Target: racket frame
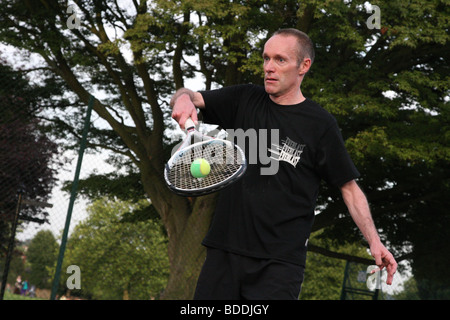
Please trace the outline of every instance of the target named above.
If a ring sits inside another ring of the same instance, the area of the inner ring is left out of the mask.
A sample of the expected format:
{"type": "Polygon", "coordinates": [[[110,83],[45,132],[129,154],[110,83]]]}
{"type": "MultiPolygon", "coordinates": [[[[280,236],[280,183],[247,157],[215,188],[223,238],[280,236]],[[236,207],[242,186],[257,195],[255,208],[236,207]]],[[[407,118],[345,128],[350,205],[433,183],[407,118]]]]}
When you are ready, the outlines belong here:
{"type": "Polygon", "coordinates": [[[247,163],[245,154],[241,148],[230,141],[226,140],[218,139],[202,134],[196,130],[194,122],[190,118],[185,122],[186,133],[186,137],[180,146],[165,165],[164,174],[165,181],[170,190],[178,195],[187,196],[197,196],[206,195],[220,190],[230,185],[239,179],[245,172],[247,168],[247,163]],[[204,187],[196,189],[184,189],[174,186],[170,181],[169,177],[171,169],[178,159],[182,157],[184,153],[204,144],[212,144],[210,143],[225,144],[229,147],[232,147],[240,155],[239,159],[241,159],[240,168],[229,177],[223,181],[204,187]],[[191,144],[193,138],[199,139],[199,142],[191,144]]]}

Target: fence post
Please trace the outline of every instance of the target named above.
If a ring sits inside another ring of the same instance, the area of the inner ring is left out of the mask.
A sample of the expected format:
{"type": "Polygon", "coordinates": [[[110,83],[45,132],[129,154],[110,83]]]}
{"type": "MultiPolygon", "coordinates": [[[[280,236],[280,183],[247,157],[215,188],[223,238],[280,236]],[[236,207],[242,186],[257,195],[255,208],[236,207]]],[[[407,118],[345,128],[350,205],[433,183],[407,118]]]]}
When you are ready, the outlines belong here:
{"type": "Polygon", "coordinates": [[[76,170],[72,187],[68,210],[66,218],[65,226],[62,237],[56,268],[52,286],[52,290],[50,299],[55,300],[59,284],[61,269],[66,245],[71,218],[72,213],[77,191],[79,178],[84,152],[87,142],[87,136],[89,129],[90,123],[90,119],[94,101],[94,98],[91,94],[89,100],[84,125],[83,134],[81,139],[80,146],[77,163],[76,170]]]}

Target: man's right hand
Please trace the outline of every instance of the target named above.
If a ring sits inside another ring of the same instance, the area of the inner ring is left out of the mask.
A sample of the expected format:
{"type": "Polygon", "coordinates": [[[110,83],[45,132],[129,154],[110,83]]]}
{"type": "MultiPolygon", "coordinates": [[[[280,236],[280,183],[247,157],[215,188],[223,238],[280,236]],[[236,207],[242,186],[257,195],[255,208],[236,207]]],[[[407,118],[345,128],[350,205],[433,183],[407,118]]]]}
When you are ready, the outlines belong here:
{"type": "Polygon", "coordinates": [[[184,125],[187,119],[191,118],[197,125],[198,121],[197,111],[196,108],[204,108],[204,101],[202,96],[199,92],[194,92],[188,89],[183,88],[178,90],[172,98],[170,104],[172,108],[172,118],[177,121],[181,128],[185,129],[184,125]]]}
{"type": "Polygon", "coordinates": [[[198,120],[197,111],[189,95],[187,94],[183,94],[177,98],[173,107],[172,112],[172,118],[177,121],[181,128],[184,129],[186,128],[184,126],[187,119],[191,118],[196,125],[198,120]]]}

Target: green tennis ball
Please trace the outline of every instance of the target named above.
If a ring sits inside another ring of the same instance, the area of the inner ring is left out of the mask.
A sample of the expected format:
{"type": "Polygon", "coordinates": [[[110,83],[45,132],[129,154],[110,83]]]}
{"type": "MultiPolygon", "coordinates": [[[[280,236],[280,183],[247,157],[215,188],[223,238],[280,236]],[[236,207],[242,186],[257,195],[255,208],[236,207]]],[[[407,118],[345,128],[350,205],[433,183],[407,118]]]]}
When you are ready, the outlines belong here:
{"type": "Polygon", "coordinates": [[[198,158],[193,161],[190,167],[190,170],[193,177],[198,178],[202,178],[206,176],[210,173],[210,165],[208,161],[202,158],[198,158]]]}

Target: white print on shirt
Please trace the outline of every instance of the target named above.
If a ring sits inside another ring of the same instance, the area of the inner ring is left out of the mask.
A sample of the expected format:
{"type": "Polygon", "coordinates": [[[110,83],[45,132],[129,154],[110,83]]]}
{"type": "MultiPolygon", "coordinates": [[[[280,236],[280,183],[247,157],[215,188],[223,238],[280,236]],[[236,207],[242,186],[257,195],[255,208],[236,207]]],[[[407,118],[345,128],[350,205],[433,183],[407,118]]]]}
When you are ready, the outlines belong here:
{"type": "Polygon", "coordinates": [[[306,145],[297,143],[288,137],[284,140],[282,140],[283,145],[281,147],[275,144],[271,144],[274,149],[267,149],[272,153],[271,158],[278,161],[284,161],[289,163],[295,167],[300,160],[303,150],[306,145]]]}
{"type": "MultiPolygon", "coordinates": [[[[280,146],[279,129],[251,129],[244,130],[239,128],[237,129],[227,129],[225,138],[232,143],[236,143],[242,150],[246,150],[247,160],[248,164],[260,164],[260,175],[276,175],[279,169],[279,161],[285,161],[296,167],[299,161],[305,145],[299,144],[287,137],[286,140],[281,141],[282,145],[280,146]],[[268,146],[272,146],[273,149],[269,149],[268,146]],[[270,157],[267,151],[271,153],[270,157]]],[[[229,160],[234,161],[234,155],[223,157],[223,149],[220,144],[214,144],[211,148],[199,149],[188,149],[188,152],[193,153],[191,157],[183,157],[188,165],[191,163],[191,158],[195,158],[208,157],[210,163],[216,163],[220,164],[229,160]],[[203,154],[205,151],[209,155],[203,154]]],[[[172,149],[172,155],[180,149],[182,141],[172,149]]],[[[217,129],[216,132],[212,131],[207,134],[209,136],[217,135],[221,132],[217,129]]],[[[194,143],[200,142],[197,136],[194,136],[194,143]]]]}

